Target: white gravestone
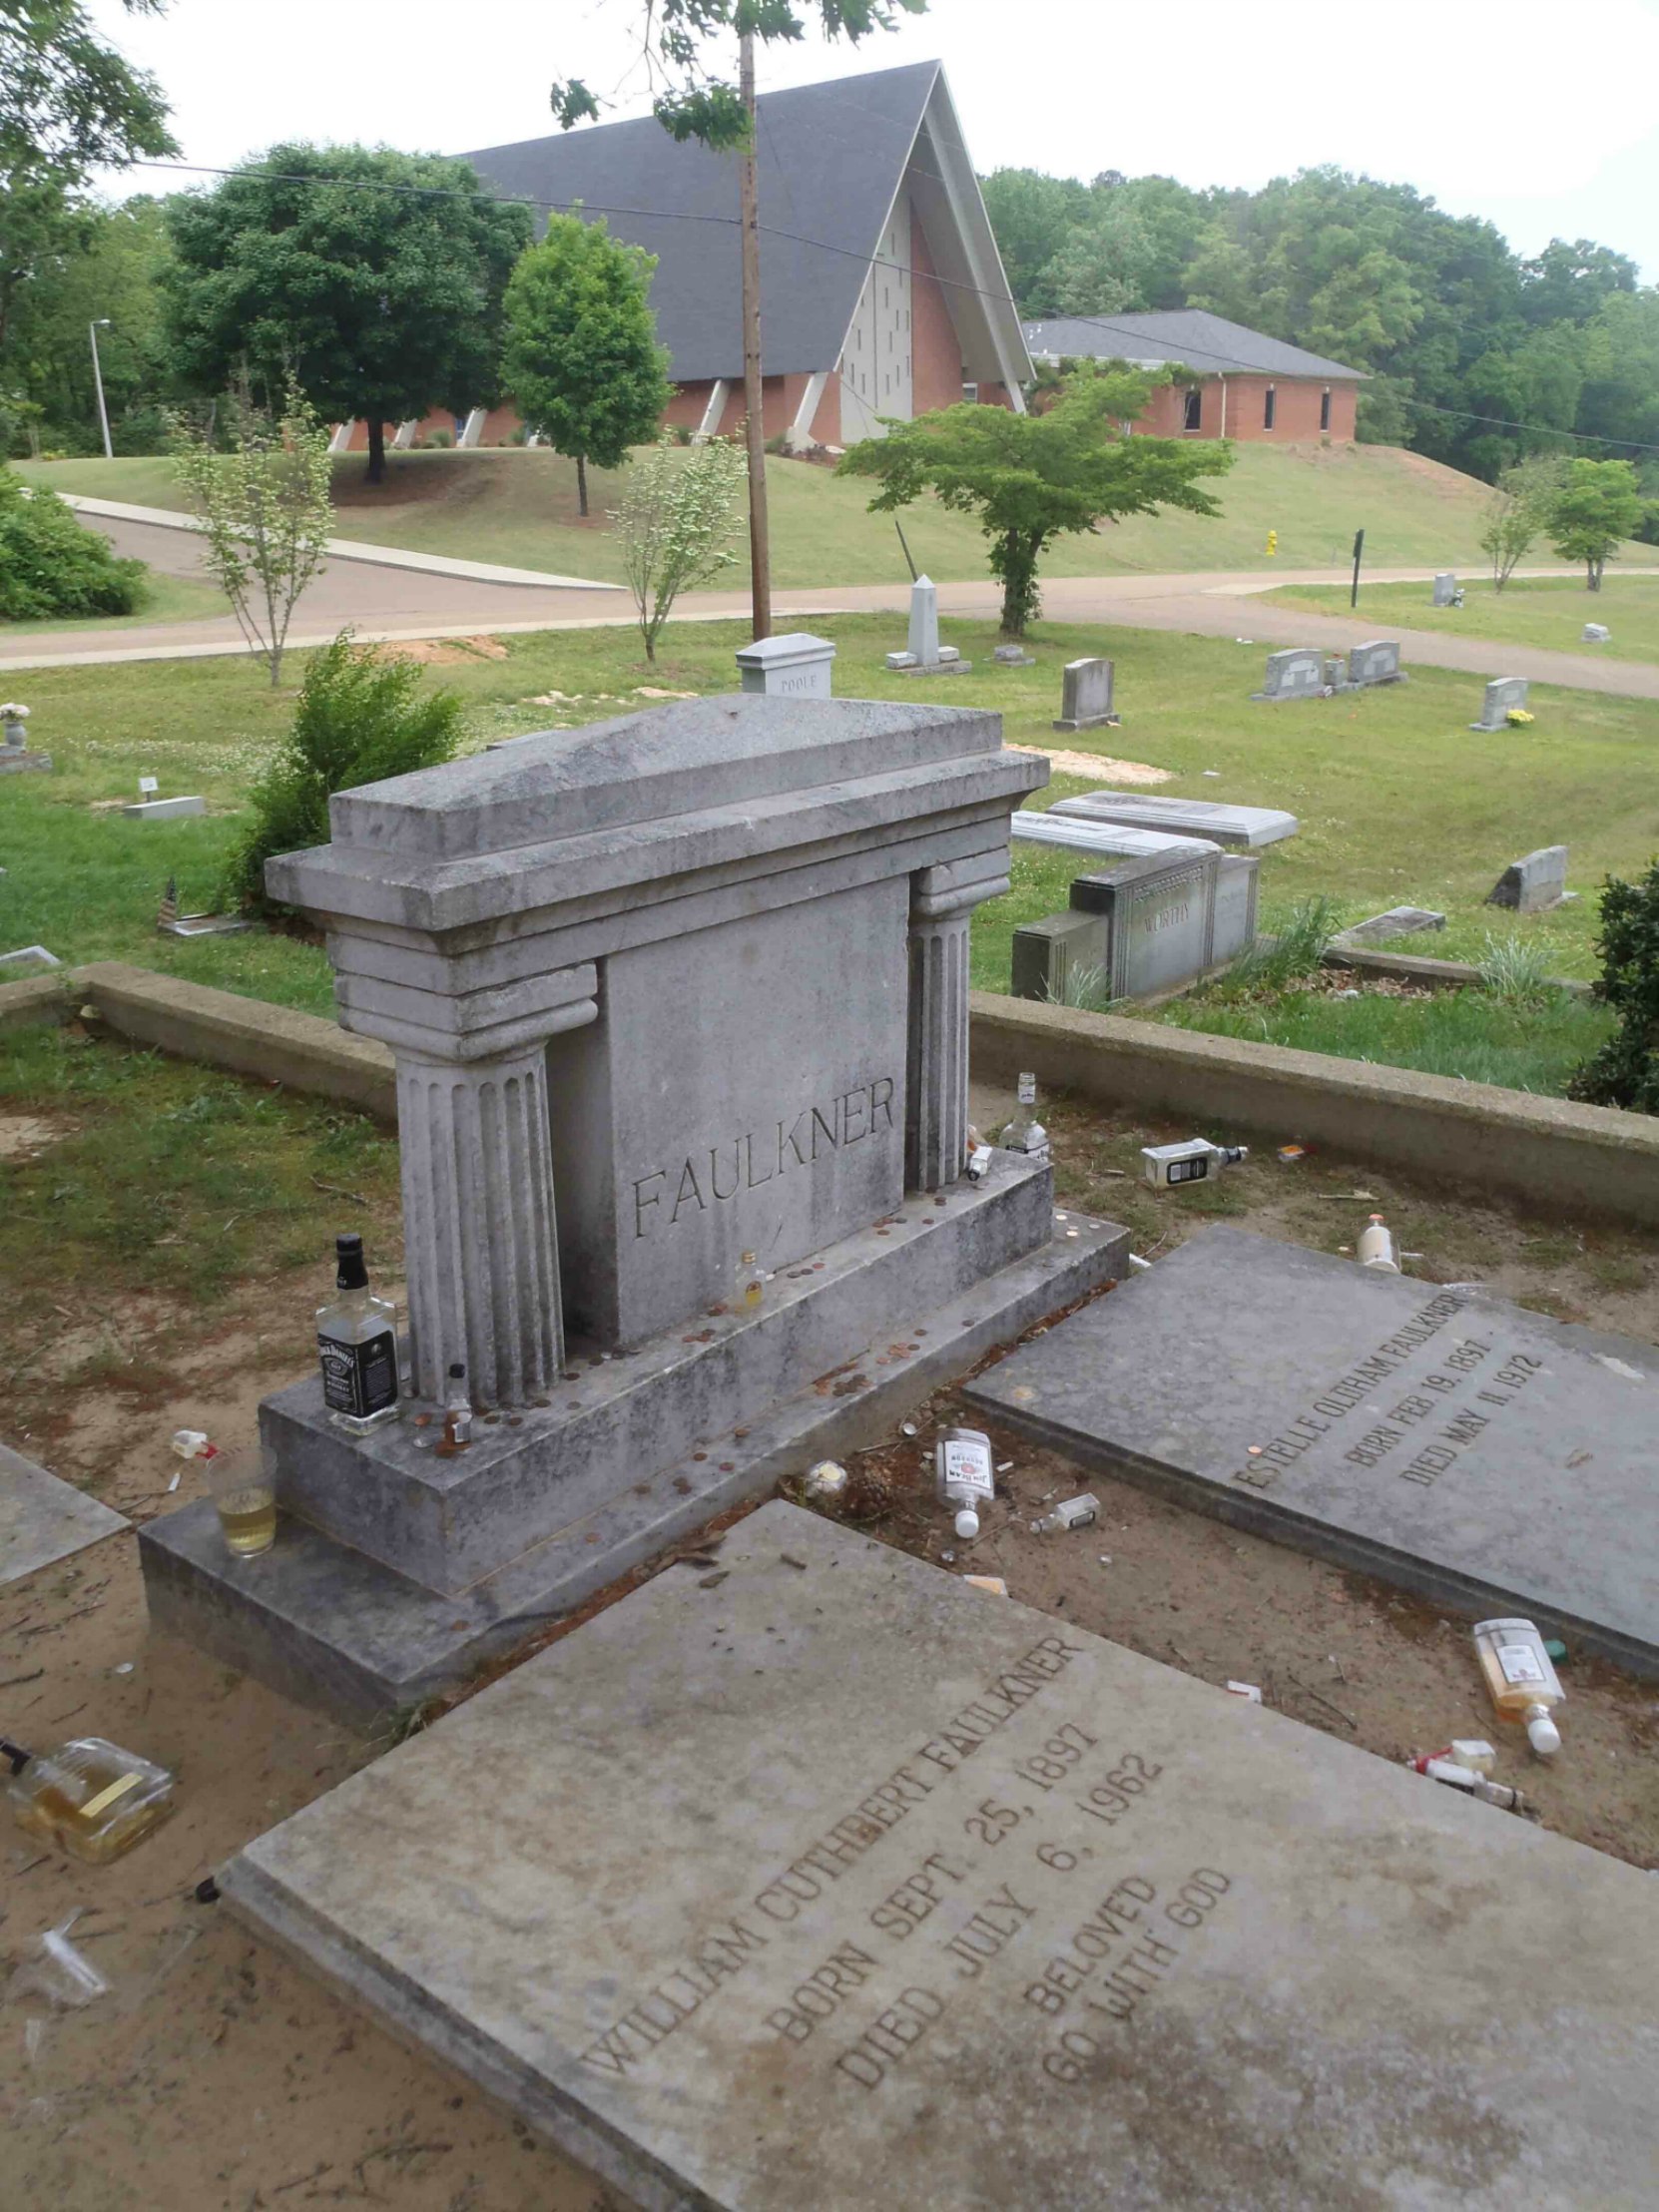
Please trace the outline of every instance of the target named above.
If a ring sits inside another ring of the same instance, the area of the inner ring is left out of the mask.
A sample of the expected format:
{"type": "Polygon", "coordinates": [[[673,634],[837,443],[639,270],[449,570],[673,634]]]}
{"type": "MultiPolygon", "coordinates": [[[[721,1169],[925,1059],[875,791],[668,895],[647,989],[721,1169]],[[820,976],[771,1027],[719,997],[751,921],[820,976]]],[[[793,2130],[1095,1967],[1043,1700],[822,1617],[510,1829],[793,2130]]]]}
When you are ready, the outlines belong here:
{"type": "Polygon", "coordinates": [[[832,666],[836,649],[832,642],[805,633],[790,633],[756,642],[739,650],[735,656],[741,673],[741,689],[746,693],[781,697],[829,699],[832,692],[832,666]]]}
{"type": "Polygon", "coordinates": [[[1611,634],[1607,626],[1592,622],[1586,622],[1583,626],[1581,634],[1581,642],[1609,642],[1611,634]]]}
{"type": "Polygon", "coordinates": [[[1475,732],[1492,733],[1505,729],[1508,712],[1525,710],[1528,696],[1528,680],[1515,677],[1501,677],[1490,680],[1485,686],[1480,720],[1468,727],[1475,732]]]}
{"type": "Polygon", "coordinates": [[[1107,724],[1113,716],[1114,664],[1107,658],[1087,658],[1066,664],[1063,674],[1062,716],[1054,721],[1053,728],[1061,732],[1076,732],[1107,724]]]}
{"type": "Polygon", "coordinates": [[[1178,835],[1104,822],[1095,822],[1057,812],[1022,809],[1014,813],[1009,830],[1013,840],[1111,856],[1176,855],[1220,849],[1213,839],[1178,835]]]}
{"type": "Polygon", "coordinates": [[[1435,607],[1450,607],[1455,604],[1457,581],[1455,572],[1438,572],[1433,576],[1431,604],[1435,607]]]}
{"type": "Polygon", "coordinates": [[[1324,657],[1315,648],[1279,650],[1268,655],[1263,689],[1251,695],[1252,699],[1272,701],[1323,696],[1327,681],[1324,657]]]}
{"type": "Polygon", "coordinates": [[[955,648],[941,645],[939,640],[936,585],[923,574],[912,584],[906,651],[886,656],[886,667],[894,673],[926,675],[970,672],[971,664],[962,661],[955,648]]]}
{"type": "Polygon", "coordinates": [[[1107,790],[1057,802],[1051,813],[1060,818],[1138,828],[1174,834],[1200,836],[1224,845],[1252,849],[1292,836],[1299,830],[1298,818],[1283,811],[1132,792],[1124,793],[1107,790]]]}

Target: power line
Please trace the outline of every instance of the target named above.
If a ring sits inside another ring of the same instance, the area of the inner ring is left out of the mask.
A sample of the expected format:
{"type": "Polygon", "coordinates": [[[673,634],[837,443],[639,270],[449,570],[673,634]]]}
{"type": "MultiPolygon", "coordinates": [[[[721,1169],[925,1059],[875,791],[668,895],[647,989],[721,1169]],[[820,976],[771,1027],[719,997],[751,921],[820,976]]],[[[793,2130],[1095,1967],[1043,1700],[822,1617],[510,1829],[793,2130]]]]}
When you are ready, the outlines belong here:
{"type": "MultiPolygon", "coordinates": [[[[381,192],[404,196],[523,206],[545,213],[578,211],[611,216],[705,224],[739,230],[740,217],[698,212],[605,205],[582,199],[563,201],[494,193],[471,194],[455,187],[396,184],[386,181],[227,168],[145,159],[132,166],[174,173],[224,178],[259,177],[265,181],[325,189],[381,192]]],[[[1514,431],[1659,454],[1659,444],[1481,415],[1467,410],[1446,408],[1402,394],[1392,394],[1398,405],[1444,418],[1514,431]]],[[[758,227],[766,235],[855,262],[866,270],[883,265],[881,258],[762,222],[758,227]]],[[[1033,319],[1067,322],[1144,344],[1141,334],[1103,315],[1068,315],[1033,319]]],[[[1212,361],[1222,373],[1271,374],[1269,370],[1240,368],[1234,356],[1191,345],[1182,351],[1181,365],[1212,361]]],[[[934,273],[928,279],[940,287],[1012,306],[1012,295],[934,273]]]]}

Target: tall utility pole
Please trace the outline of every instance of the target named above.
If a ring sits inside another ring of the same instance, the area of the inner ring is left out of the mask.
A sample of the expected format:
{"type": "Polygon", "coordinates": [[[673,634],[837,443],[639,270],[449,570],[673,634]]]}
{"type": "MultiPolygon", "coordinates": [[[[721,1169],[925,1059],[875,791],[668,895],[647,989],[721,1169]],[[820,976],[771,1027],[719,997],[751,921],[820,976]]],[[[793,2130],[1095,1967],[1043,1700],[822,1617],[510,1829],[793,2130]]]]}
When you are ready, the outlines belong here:
{"type": "Polygon", "coordinates": [[[100,326],[108,327],[110,318],[99,318],[90,324],[91,351],[94,370],[97,405],[105,457],[113,459],[113,449],[102,378],[97,332],[100,326]]]}
{"type": "Polygon", "coordinates": [[[755,33],[747,29],[740,35],[740,90],[749,125],[748,143],[741,158],[742,311],[744,338],[744,377],[748,465],[753,637],[758,641],[772,635],[769,525],[767,499],[761,333],[761,282],[756,135],[755,33]]]}

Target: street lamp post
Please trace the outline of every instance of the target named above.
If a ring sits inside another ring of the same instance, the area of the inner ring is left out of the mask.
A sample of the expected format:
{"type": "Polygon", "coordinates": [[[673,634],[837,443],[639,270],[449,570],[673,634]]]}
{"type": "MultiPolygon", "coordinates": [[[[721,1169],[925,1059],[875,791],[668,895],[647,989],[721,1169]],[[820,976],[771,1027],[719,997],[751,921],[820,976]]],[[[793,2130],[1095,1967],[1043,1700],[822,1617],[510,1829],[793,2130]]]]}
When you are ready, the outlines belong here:
{"type": "Polygon", "coordinates": [[[110,327],[110,317],[95,319],[89,326],[97,403],[105,457],[113,459],[113,449],[100,366],[97,332],[100,327],[110,327]]]}

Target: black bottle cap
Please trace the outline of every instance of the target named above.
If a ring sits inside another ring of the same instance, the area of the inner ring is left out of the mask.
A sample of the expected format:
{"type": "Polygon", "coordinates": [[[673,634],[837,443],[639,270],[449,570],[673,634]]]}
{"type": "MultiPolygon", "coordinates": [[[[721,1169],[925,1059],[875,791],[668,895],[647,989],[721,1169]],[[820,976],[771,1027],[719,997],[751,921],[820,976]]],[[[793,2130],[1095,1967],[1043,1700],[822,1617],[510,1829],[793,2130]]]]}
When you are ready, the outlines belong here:
{"type": "Polygon", "coordinates": [[[0,1755],[9,1765],[13,1776],[20,1775],[31,1761],[33,1754],[7,1739],[0,1739],[0,1755]]]}
{"type": "Polygon", "coordinates": [[[450,1365],[448,1371],[449,1379],[454,1380],[463,1380],[465,1375],[464,1364],[456,1362],[450,1365]]]}
{"type": "Polygon", "coordinates": [[[335,1242],[337,1262],[336,1288],[343,1289],[367,1288],[368,1280],[362,1246],[362,1239],[360,1233],[345,1233],[336,1236],[335,1242]]]}

